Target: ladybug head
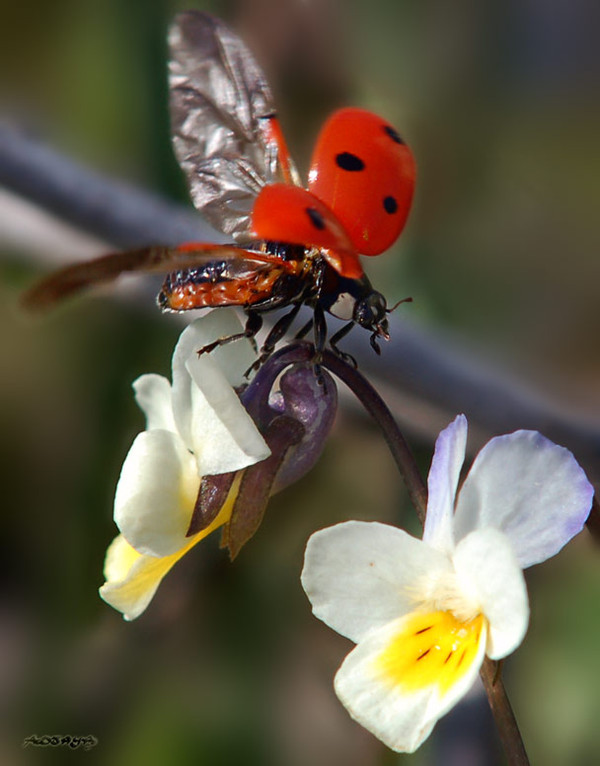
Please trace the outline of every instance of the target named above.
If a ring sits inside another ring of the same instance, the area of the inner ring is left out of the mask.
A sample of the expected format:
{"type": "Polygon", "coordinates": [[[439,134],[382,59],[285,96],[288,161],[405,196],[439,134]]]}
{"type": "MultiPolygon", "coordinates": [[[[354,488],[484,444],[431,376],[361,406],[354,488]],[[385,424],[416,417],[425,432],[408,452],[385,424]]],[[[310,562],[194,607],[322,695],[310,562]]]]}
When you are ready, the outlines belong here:
{"type": "Polygon", "coordinates": [[[389,340],[388,324],[386,316],[387,310],[387,305],[385,297],[380,293],[373,290],[356,302],[353,314],[353,318],[356,323],[365,328],[373,331],[370,340],[371,345],[378,355],[380,352],[380,348],[377,342],[377,337],[382,337],[386,340],[389,340]]]}

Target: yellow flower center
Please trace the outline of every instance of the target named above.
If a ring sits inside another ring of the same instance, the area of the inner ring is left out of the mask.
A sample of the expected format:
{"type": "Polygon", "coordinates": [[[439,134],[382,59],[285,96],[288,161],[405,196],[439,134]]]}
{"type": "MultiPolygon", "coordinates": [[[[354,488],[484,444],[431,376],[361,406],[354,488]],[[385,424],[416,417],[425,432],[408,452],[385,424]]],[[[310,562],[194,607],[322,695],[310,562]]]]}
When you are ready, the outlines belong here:
{"type": "Polygon", "coordinates": [[[487,626],[487,619],[480,613],[464,622],[448,611],[414,612],[404,620],[400,630],[378,656],[375,662],[375,670],[382,680],[411,692],[417,691],[436,684],[442,696],[461,679],[477,656],[482,636],[487,626]]]}

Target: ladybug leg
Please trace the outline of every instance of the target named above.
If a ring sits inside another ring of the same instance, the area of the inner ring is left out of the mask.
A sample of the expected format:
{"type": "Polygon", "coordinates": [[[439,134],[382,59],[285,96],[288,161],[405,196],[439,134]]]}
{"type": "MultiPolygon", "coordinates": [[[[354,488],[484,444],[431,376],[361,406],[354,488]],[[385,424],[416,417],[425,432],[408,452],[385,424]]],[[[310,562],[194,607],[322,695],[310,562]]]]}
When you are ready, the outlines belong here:
{"type": "Polygon", "coordinates": [[[305,337],[311,329],[313,325],[314,321],[312,318],[296,333],[293,340],[299,340],[305,337]]]}
{"type": "Polygon", "coordinates": [[[327,327],[324,312],[318,303],[315,307],[313,319],[314,321],[314,333],[315,355],[313,361],[315,375],[319,384],[324,386],[324,378],[322,374],[321,363],[322,355],[327,339],[327,327]]]}
{"type": "Polygon", "coordinates": [[[261,352],[258,358],[248,369],[245,373],[245,377],[249,377],[251,372],[259,369],[272,353],[276,345],[284,336],[293,322],[300,310],[302,303],[298,303],[293,306],[291,311],[279,318],[268,334],[261,348],[261,352]]]}
{"type": "Polygon", "coordinates": [[[197,350],[198,357],[203,354],[212,352],[216,348],[244,338],[253,339],[262,327],[263,321],[262,317],[257,311],[248,311],[245,328],[243,332],[222,337],[211,343],[204,346],[197,350]]]}
{"type": "Polygon", "coordinates": [[[320,305],[316,304],[314,312],[314,339],[316,355],[315,356],[317,362],[319,362],[327,340],[327,327],[324,312],[320,305]]]}
{"type": "Polygon", "coordinates": [[[356,369],[358,369],[358,365],[354,357],[348,353],[341,351],[336,344],[344,337],[345,337],[354,326],[356,322],[352,321],[345,325],[336,333],[330,338],[330,347],[337,356],[345,362],[351,365],[356,369]]]}

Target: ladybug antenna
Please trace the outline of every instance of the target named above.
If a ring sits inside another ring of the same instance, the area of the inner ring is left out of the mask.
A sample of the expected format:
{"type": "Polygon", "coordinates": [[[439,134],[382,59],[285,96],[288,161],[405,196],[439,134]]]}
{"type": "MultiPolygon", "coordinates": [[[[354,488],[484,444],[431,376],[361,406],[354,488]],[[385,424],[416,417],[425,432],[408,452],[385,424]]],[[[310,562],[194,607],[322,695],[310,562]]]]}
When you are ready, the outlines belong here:
{"type": "Polygon", "coordinates": [[[396,310],[396,309],[400,304],[413,301],[413,297],[406,297],[406,298],[399,300],[393,307],[385,309],[387,313],[391,313],[396,310]]]}

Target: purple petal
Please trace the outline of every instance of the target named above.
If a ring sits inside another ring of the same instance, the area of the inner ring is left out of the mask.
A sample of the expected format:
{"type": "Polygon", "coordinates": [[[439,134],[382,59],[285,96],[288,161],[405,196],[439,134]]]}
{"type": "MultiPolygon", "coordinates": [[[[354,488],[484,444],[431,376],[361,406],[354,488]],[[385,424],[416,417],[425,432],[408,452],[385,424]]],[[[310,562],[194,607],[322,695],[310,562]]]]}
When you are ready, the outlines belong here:
{"type": "Polygon", "coordinates": [[[280,383],[281,397],[280,404],[282,413],[291,416],[304,426],[304,436],[298,445],[291,447],[278,473],[274,486],[274,491],[278,491],[296,481],[312,468],[320,456],[336,416],[337,406],[337,390],[334,380],[325,370],[321,370],[320,377],[315,374],[315,369],[312,363],[293,365],[282,377],[280,383]]]}

